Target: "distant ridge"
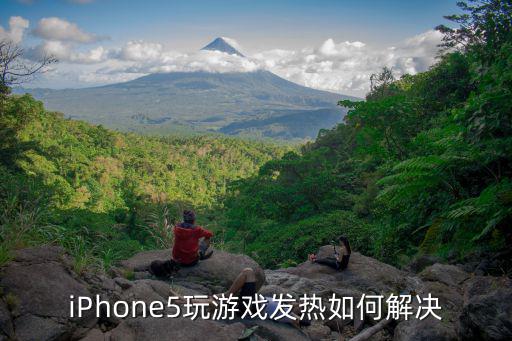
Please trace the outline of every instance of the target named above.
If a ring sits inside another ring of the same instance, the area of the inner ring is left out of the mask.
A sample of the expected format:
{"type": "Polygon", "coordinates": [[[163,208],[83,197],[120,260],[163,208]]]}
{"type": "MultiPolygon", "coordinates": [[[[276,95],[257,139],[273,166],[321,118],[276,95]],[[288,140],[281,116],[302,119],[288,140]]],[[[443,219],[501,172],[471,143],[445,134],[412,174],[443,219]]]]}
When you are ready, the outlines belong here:
{"type": "Polygon", "coordinates": [[[237,55],[241,57],[245,57],[245,56],[232,46],[224,39],[226,38],[219,37],[215,39],[210,43],[201,49],[202,50],[218,51],[230,54],[231,55],[237,55]]]}
{"type": "MultiPolygon", "coordinates": [[[[95,87],[75,89],[12,89],[17,93],[29,92],[36,98],[42,100],[48,109],[63,112],[67,117],[104,125],[114,129],[152,134],[167,134],[177,132],[212,132],[242,136],[275,138],[285,140],[315,138],[319,130],[331,128],[342,120],[348,110],[337,105],[340,100],[355,98],[303,86],[284,79],[269,71],[262,69],[249,72],[240,72],[178,71],[167,73],[153,73],[130,81],[95,87]]],[[[230,38],[217,38],[202,49],[210,51],[218,51],[234,56],[244,57],[234,46],[230,38]]]]}

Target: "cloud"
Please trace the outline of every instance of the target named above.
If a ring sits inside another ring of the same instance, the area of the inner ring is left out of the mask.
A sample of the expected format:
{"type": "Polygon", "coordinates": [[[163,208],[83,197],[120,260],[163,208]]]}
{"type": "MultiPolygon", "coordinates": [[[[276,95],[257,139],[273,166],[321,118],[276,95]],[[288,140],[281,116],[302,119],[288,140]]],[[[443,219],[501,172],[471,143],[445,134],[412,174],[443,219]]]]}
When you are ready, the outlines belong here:
{"type": "Polygon", "coordinates": [[[80,64],[93,64],[102,62],[108,59],[108,50],[101,46],[85,51],[76,51],[71,44],[58,41],[46,41],[41,44],[27,50],[26,56],[30,59],[37,60],[46,55],[50,55],[56,58],[61,62],[75,63],[80,64]]]}
{"type": "Polygon", "coordinates": [[[121,49],[112,53],[112,57],[118,58],[122,60],[133,61],[153,61],[157,60],[161,57],[163,48],[162,44],[145,42],[140,40],[138,41],[130,41],[124,45],[121,49]]]}
{"type": "Polygon", "coordinates": [[[79,28],[76,24],[57,17],[50,17],[48,18],[42,18],[38,23],[37,27],[33,30],[33,34],[45,40],[74,42],[79,43],[90,43],[106,39],[104,36],[99,36],[85,32],[79,28]]]}
{"type": "Polygon", "coordinates": [[[352,42],[348,41],[337,43],[332,39],[328,39],[317,47],[295,51],[278,49],[262,52],[252,56],[266,68],[285,78],[310,87],[342,93],[363,95],[369,90],[369,78],[371,74],[377,72],[384,66],[390,67],[397,77],[406,73],[413,74],[427,70],[434,62],[442,36],[439,32],[431,30],[418,35],[401,42],[395,46],[383,49],[370,46],[358,41],[352,42]]]}
{"type": "Polygon", "coordinates": [[[202,51],[191,53],[180,53],[166,50],[161,44],[138,41],[129,42],[111,54],[111,58],[127,62],[124,66],[110,69],[110,74],[120,73],[126,75],[131,73],[140,74],[159,72],[192,71],[225,72],[249,72],[261,69],[266,69],[294,82],[310,87],[341,93],[363,96],[369,89],[369,78],[371,74],[379,71],[385,66],[390,67],[396,75],[413,74],[427,70],[434,62],[442,35],[436,31],[428,31],[405,40],[394,46],[386,48],[377,48],[358,41],[336,42],[332,39],[327,39],[315,48],[306,48],[299,50],[274,49],[257,53],[251,57],[245,58],[216,51],[202,51]]]}
{"type": "Polygon", "coordinates": [[[9,20],[9,30],[5,30],[1,25],[0,28],[0,40],[7,40],[11,41],[15,43],[19,43],[22,41],[25,30],[29,27],[29,21],[19,16],[12,16],[9,20]]]}
{"type": "Polygon", "coordinates": [[[182,53],[173,51],[165,50],[161,44],[141,41],[130,41],[120,48],[111,52],[110,56],[115,59],[128,62],[132,62],[124,71],[128,72],[145,73],[162,72],[185,71],[231,72],[247,72],[256,70],[260,67],[255,61],[246,58],[217,51],[203,50],[191,53],[182,53]]]}
{"type": "Polygon", "coordinates": [[[317,46],[297,50],[275,49],[260,52],[246,58],[217,51],[201,51],[185,53],[170,50],[160,43],[137,40],[130,41],[119,47],[109,49],[98,47],[88,50],[76,50],[73,41],[47,40],[33,49],[33,53],[51,53],[64,62],[78,64],[87,64],[92,66],[85,72],[79,67],[75,74],[75,79],[92,84],[102,84],[129,80],[146,74],[161,72],[196,71],[219,72],[249,72],[261,69],[269,70],[284,78],[306,86],[350,95],[363,96],[369,89],[369,78],[372,73],[378,72],[385,66],[391,68],[395,75],[412,74],[424,71],[434,64],[442,36],[439,32],[431,30],[407,39],[387,48],[372,46],[359,41],[347,41],[337,42],[331,38],[321,42],[317,46]]]}

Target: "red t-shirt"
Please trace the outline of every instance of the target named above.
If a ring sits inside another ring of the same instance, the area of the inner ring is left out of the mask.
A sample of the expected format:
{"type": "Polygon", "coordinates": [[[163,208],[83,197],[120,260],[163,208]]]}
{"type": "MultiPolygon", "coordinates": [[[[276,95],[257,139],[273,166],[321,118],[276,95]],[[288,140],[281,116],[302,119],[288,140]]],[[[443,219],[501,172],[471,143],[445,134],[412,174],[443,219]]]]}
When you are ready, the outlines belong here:
{"type": "Polygon", "coordinates": [[[174,238],[174,243],[172,251],[172,258],[179,263],[184,264],[190,264],[198,260],[199,240],[201,238],[211,238],[214,234],[200,226],[196,226],[188,228],[181,227],[177,225],[173,228],[174,238]]]}

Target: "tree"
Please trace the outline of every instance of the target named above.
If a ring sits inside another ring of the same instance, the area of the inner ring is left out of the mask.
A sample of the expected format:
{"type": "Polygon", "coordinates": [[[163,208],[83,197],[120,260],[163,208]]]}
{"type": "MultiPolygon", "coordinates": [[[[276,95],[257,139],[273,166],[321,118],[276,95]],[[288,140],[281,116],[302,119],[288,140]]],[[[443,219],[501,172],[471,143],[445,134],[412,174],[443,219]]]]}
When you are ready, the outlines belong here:
{"type": "Polygon", "coordinates": [[[20,84],[28,80],[32,77],[39,73],[46,71],[46,67],[58,61],[57,59],[49,55],[43,55],[39,60],[32,62],[24,58],[25,51],[21,46],[9,40],[2,40],[0,43],[0,94],[9,94],[11,86],[20,84]]]}
{"type": "Polygon", "coordinates": [[[370,76],[370,80],[371,84],[370,89],[370,93],[366,97],[367,100],[377,99],[383,97],[391,95],[393,92],[391,87],[395,79],[392,71],[389,67],[384,67],[380,73],[375,73],[370,76]]]}
{"type": "Polygon", "coordinates": [[[483,61],[488,61],[503,44],[510,41],[510,37],[512,26],[512,0],[469,0],[456,3],[464,13],[445,16],[445,18],[457,24],[459,28],[451,28],[445,25],[440,25],[435,28],[444,35],[442,47],[449,49],[472,50],[478,52],[483,61]]]}

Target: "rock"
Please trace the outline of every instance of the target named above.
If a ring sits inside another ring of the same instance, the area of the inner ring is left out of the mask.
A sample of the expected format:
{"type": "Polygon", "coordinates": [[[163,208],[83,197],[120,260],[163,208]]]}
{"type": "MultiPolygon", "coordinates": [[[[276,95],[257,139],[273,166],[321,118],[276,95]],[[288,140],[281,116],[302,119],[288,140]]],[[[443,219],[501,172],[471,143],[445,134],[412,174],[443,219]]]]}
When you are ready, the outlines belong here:
{"type": "Polygon", "coordinates": [[[302,330],[299,330],[289,324],[281,323],[274,321],[268,320],[253,319],[249,320],[243,320],[243,324],[248,328],[255,327],[257,324],[258,328],[255,333],[255,334],[265,340],[270,340],[283,341],[292,340],[296,341],[311,340],[308,334],[302,330]]]}
{"type": "Polygon", "coordinates": [[[152,250],[150,251],[146,251],[138,253],[130,258],[126,260],[121,260],[120,264],[123,268],[128,269],[134,271],[148,271],[150,263],[155,260],[162,260],[169,259],[171,254],[171,250],[152,250]]]}
{"type": "Polygon", "coordinates": [[[243,324],[239,323],[227,324],[215,321],[198,319],[193,321],[187,318],[132,318],[125,320],[117,327],[111,331],[111,341],[129,341],[178,340],[204,341],[205,339],[209,341],[237,340],[243,332],[245,328],[243,324]]]}
{"type": "MultiPolygon", "coordinates": [[[[262,286],[265,281],[265,274],[259,265],[252,259],[246,255],[234,254],[218,250],[214,250],[213,256],[206,260],[200,261],[197,265],[189,267],[182,267],[174,277],[176,280],[185,279],[188,281],[197,281],[205,285],[211,289],[213,286],[221,287],[226,291],[233,281],[244,268],[251,268],[255,271],[258,289],[262,286]]],[[[161,260],[169,258],[171,250],[158,250],[156,251],[148,251],[139,253],[131,258],[120,263],[124,268],[135,271],[136,273],[146,273],[151,262],[155,260],[161,260]]]]}
{"type": "Polygon", "coordinates": [[[103,333],[101,330],[97,329],[92,329],[85,335],[86,336],[80,340],[83,341],[107,341],[110,339],[109,334],[103,333]]]}
{"type": "Polygon", "coordinates": [[[448,320],[452,322],[455,322],[462,308],[463,302],[463,297],[459,287],[451,287],[441,282],[426,282],[424,286],[422,291],[418,293],[422,297],[426,297],[430,293],[434,298],[438,298],[439,305],[442,307],[442,316],[445,321],[448,320]]]}
{"type": "Polygon", "coordinates": [[[311,340],[318,341],[322,340],[329,339],[331,334],[331,329],[328,327],[319,322],[316,322],[314,320],[310,327],[305,328],[307,333],[311,339],[311,340]]]}
{"type": "Polygon", "coordinates": [[[266,297],[271,297],[275,295],[277,296],[282,294],[283,295],[287,294],[288,293],[283,287],[275,285],[264,285],[259,291],[258,293],[266,297]]]}
{"type": "MultiPolygon", "coordinates": [[[[403,290],[405,286],[404,279],[408,274],[390,265],[381,262],[369,257],[364,256],[354,251],[351,255],[348,268],[341,272],[326,266],[309,262],[309,261],[302,263],[295,267],[284,269],[282,270],[301,277],[312,279],[321,279],[324,283],[333,282],[342,282],[344,287],[351,287],[364,292],[368,294],[373,293],[379,293],[394,292],[403,290]]],[[[332,246],[323,246],[318,253],[317,258],[332,255],[332,246]]]]}
{"type": "Polygon", "coordinates": [[[454,265],[435,263],[437,264],[432,265],[423,270],[420,274],[420,278],[425,281],[438,281],[450,286],[459,286],[466,280],[470,277],[470,275],[458,267],[454,265]]]}
{"type": "MultiPolygon", "coordinates": [[[[149,280],[138,280],[134,282],[133,286],[123,292],[121,298],[126,301],[131,301],[138,300],[143,301],[149,304],[150,302],[155,301],[164,301],[164,297],[154,290],[149,280]]],[[[165,301],[167,301],[167,297],[165,297],[165,301]]]]}
{"type": "MultiPolygon", "coordinates": [[[[325,280],[318,279],[314,280],[298,276],[287,271],[287,269],[282,269],[278,270],[266,270],[265,272],[267,280],[267,291],[270,289],[274,291],[278,294],[282,293],[284,294],[288,293],[297,298],[304,293],[317,293],[326,290],[329,285],[325,280]]],[[[326,279],[330,281],[330,278],[326,279]]]]}
{"type": "Polygon", "coordinates": [[[201,284],[187,281],[184,278],[179,280],[175,280],[172,285],[172,289],[180,295],[210,295],[221,292],[223,290],[213,290],[201,284]]]}
{"type": "Polygon", "coordinates": [[[129,289],[133,284],[133,282],[124,278],[120,277],[115,277],[117,278],[114,278],[115,283],[123,290],[129,289]]]}
{"type": "Polygon", "coordinates": [[[81,328],[90,329],[96,322],[95,311],[92,309],[84,313],[81,318],[69,316],[71,294],[75,297],[82,296],[93,297],[83,282],[79,281],[69,268],[70,263],[68,258],[60,247],[45,246],[17,251],[14,256],[14,260],[8,263],[1,269],[0,284],[6,296],[16,301],[16,315],[13,320],[17,338],[21,340],[28,340],[35,339],[42,340],[62,338],[66,335],[71,335],[76,329],[81,328]]]}
{"type": "Polygon", "coordinates": [[[457,336],[455,330],[451,324],[446,324],[443,322],[431,317],[421,320],[417,319],[414,317],[408,320],[400,322],[395,329],[393,340],[396,341],[442,341],[457,340],[457,336]]]}
{"type": "Polygon", "coordinates": [[[167,283],[162,281],[149,279],[145,279],[147,280],[140,280],[135,282],[141,282],[148,283],[155,292],[162,297],[166,299],[171,295],[170,290],[171,286],[167,283]]]}
{"type": "Polygon", "coordinates": [[[4,335],[10,338],[14,338],[14,329],[13,324],[11,319],[11,315],[6,305],[3,301],[0,301],[0,335],[4,335]]]}
{"type": "Polygon", "coordinates": [[[403,269],[414,273],[418,273],[425,269],[425,268],[441,261],[442,260],[438,257],[432,255],[425,254],[414,257],[414,259],[403,269]]]}
{"type": "Polygon", "coordinates": [[[90,288],[97,292],[113,292],[117,290],[116,283],[113,279],[102,274],[83,273],[82,276],[83,280],[88,283],[90,288]]]}
{"type": "Polygon", "coordinates": [[[69,324],[62,324],[50,318],[43,318],[31,314],[27,314],[20,317],[15,320],[16,340],[23,341],[55,340],[69,338],[73,332],[73,327],[69,324]]]}
{"type": "Polygon", "coordinates": [[[508,340],[512,339],[512,280],[504,277],[500,278],[485,276],[477,276],[466,283],[465,297],[464,295],[465,302],[459,320],[459,335],[461,339],[482,340],[508,340]]]}
{"type": "Polygon", "coordinates": [[[18,250],[14,253],[13,262],[24,263],[37,264],[49,262],[57,262],[61,263],[65,261],[66,265],[71,264],[71,260],[66,254],[64,249],[59,246],[44,245],[39,247],[27,248],[18,250]]]}

